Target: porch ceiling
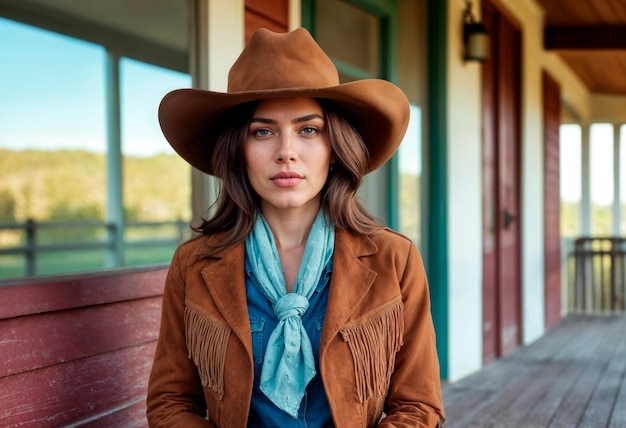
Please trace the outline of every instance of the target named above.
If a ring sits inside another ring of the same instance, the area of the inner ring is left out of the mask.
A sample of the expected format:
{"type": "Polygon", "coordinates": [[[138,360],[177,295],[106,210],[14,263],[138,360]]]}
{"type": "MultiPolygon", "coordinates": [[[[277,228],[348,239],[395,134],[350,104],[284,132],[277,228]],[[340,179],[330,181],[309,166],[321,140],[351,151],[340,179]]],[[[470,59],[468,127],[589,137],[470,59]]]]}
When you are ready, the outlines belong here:
{"type": "MultiPolygon", "coordinates": [[[[9,17],[63,32],[69,32],[75,36],[98,42],[102,34],[108,34],[107,39],[127,40],[134,37],[137,52],[159,51],[158,59],[152,58],[153,62],[184,70],[186,66],[187,33],[186,28],[187,18],[178,3],[170,0],[108,0],[104,3],[80,0],[0,0],[0,5],[9,17]],[[86,25],[76,25],[77,18],[86,25]]],[[[545,12],[544,48],[558,53],[592,92],[616,95],[626,95],[626,0],[535,0],[545,12]]],[[[127,41],[122,43],[125,50],[129,49],[127,41]]],[[[137,58],[142,55],[129,55],[137,58]]]]}
{"type": "Polygon", "coordinates": [[[545,10],[544,46],[546,50],[557,52],[592,92],[613,95],[626,95],[626,0],[595,0],[591,1],[571,0],[537,0],[538,4],[545,10]]]}
{"type": "Polygon", "coordinates": [[[104,46],[119,55],[184,72],[188,71],[187,51],[188,47],[188,20],[186,2],[169,0],[108,0],[104,1],[68,0],[0,0],[0,16],[77,38],[104,46]]]}

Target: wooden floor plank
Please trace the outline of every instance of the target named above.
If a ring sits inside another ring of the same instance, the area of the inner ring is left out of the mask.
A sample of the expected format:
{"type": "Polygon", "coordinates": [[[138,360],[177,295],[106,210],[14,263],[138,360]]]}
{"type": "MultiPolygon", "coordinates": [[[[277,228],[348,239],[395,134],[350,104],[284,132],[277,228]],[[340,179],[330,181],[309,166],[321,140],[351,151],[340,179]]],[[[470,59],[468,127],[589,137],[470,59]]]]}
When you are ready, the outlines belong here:
{"type": "MultiPolygon", "coordinates": [[[[609,364],[611,358],[618,356],[614,352],[616,345],[609,328],[594,318],[589,323],[593,323],[595,335],[602,339],[600,345],[589,347],[595,351],[588,359],[578,358],[581,363],[588,363],[577,382],[572,387],[558,408],[549,427],[554,428],[559,428],[606,426],[606,421],[599,425],[586,425],[582,423],[582,418],[588,407],[593,394],[609,364]]],[[[585,326],[581,325],[581,340],[591,340],[590,331],[584,331],[585,326]]],[[[593,412],[592,407],[589,412],[593,412]]]]}
{"type": "Polygon", "coordinates": [[[480,371],[456,382],[444,385],[442,389],[447,419],[446,428],[462,427],[499,428],[541,428],[626,427],[626,315],[577,315],[566,317],[560,325],[531,345],[518,348],[506,356],[487,365],[480,371]]]}
{"type": "MultiPolygon", "coordinates": [[[[573,359],[567,362],[567,365],[547,388],[543,397],[537,402],[532,410],[525,416],[524,425],[528,428],[539,428],[549,426],[558,408],[561,404],[564,398],[587,367],[587,363],[583,363],[573,359]]],[[[591,355],[600,344],[600,339],[596,337],[596,340],[584,341],[579,341],[580,348],[578,351],[578,355],[583,361],[591,355]]]]}
{"type": "MultiPolygon", "coordinates": [[[[490,401],[495,391],[476,391],[476,390],[469,392],[466,390],[457,390],[446,397],[449,401],[450,404],[446,406],[446,410],[447,414],[458,415],[464,415],[469,419],[477,412],[478,412],[483,404],[490,401]],[[455,399],[454,396],[455,392],[461,396],[460,399],[455,399]]],[[[445,423],[445,428],[456,427],[461,427],[463,422],[464,421],[457,418],[445,423]]]]}
{"type": "Polygon", "coordinates": [[[528,415],[532,412],[536,405],[541,402],[551,384],[556,383],[564,371],[566,367],[564,363],[555,362],[543,364],[538,372],[529,381],[529,382],[518,390],[518,396],[512,404],[490,418],[490,426],[495,426],[503,428],[511,428],[528,427],[527,422],[528,415]]]}
{"type": "Polygon", "coordinates": [[[448,416],[445,428],[466,427],[481,415],[489,411],[489,407],[502,401],[501,396],[511,385],[516,385],[520,378],[526,375],[525,370],[520,370],[515,362],[508,359],[502,359],[491,363],[482,371],[444,388],[444,406],[448,416]]]}
{"type": "Polygon", "coordinates": [[[626,373],[621,380],[620,389],[616,397],[615,404],[611,416],[610,422],[607,428],[623,428],[626,424],[626,373]]]}
{"type": "MultiPolygon", "coordinates": [[[[521,356],[523,358],[529,355],[536,356],[541,355],[541,370],[528,388],[524,390],[516,401],[503,412],[495,416],[492,421],[492,426],[504,428],[508,427],[515,428],[521,427],[530,428],[546,427],[549,423],[564,394],[571,385],[570,379],[575,379],[580,375],[576,371],[572,372],[570,357],[576,355],[591,355],[590,347],[594,347],[594,339],[590,342],[577,340],[572,340],[579,334],[577,329],[570,325],[565,328],[556,336],[546,338],[542,343],[538,343],[527,348],[534,351],[521,356]],[[561,391],[557,388],[555,393],[555,385],[564,385],[561,391]]],[[[598,338],[596,345],[600,344],[598,338]]]]}
{"type": "MultiPolygon", "coordinates": [[[[626,370],[626,340],[622,340],[614,351],[615,355],[607,365],[605,370],[595,389],[581,420],[581,426],[592,426],[603,427],[608,425],[614,407],[622,408],[626,406],[626,402],[616,404],[616,399],[624,378],[624,374],[626,370]]],[[[598,351],[603,353],[603,350],[598,351]]]]}

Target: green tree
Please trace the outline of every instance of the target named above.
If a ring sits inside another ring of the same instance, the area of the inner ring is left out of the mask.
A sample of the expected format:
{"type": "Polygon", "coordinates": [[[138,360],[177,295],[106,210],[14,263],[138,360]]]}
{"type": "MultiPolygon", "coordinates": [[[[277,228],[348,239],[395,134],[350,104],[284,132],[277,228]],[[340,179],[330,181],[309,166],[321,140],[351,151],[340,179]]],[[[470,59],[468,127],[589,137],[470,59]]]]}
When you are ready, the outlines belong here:
{"type": "Polygon", "coordinates": [[[16,207],[16,202],[15,198],[13,194],[10,190],[6,189],[0,189],[0,222],[11,223],[16,221],[15,211],[16,207]]]}

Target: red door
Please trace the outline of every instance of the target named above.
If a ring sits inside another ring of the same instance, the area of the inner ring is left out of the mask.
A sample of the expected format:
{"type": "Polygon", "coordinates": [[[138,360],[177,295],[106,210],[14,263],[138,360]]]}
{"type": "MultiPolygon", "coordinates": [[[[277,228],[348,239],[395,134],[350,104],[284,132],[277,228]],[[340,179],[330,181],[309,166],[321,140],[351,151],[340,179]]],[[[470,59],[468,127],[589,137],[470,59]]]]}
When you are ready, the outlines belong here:
{"type": "Polygon", "coordinates": [[[544,71],[543,76],[544,136],[544,241],[545,297],[545,328],[549,329],[555,326],[561,320],[561,259],[560,236],[560,157],[559,140],[560,118],[560,88],[557,82],[548,74],[544,71]]]}
{"type": "Polygon", "coordinates": [[[483,90],[483,293],[483,361],[488,362],[514,349],[521,341],[521,278],[520,245],[520,132],[521,37],[518,28],[489,1],[483,1],[483,20],[490,34],[491,46],[490,59],[483,64],[482,82],[483,90]]]}

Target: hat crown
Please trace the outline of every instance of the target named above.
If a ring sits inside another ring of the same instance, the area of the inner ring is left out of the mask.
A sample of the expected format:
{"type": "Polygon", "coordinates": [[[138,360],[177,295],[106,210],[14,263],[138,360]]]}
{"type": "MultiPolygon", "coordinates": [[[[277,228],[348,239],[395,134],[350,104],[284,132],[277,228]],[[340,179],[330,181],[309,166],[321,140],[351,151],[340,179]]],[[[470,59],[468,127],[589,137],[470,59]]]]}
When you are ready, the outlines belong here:
{"type": "Polygon", "coordinates": [[[254,32],[244,49],[230,70],[228,78],[228,93],[252,91],[279,90],[298,88],[325,88],[339,85],[339,78],[336,68],[330,59],[317,44],[307,30],[300,28],[288,33],[275,33],[265,29],[260,29],[254,32]]]}

